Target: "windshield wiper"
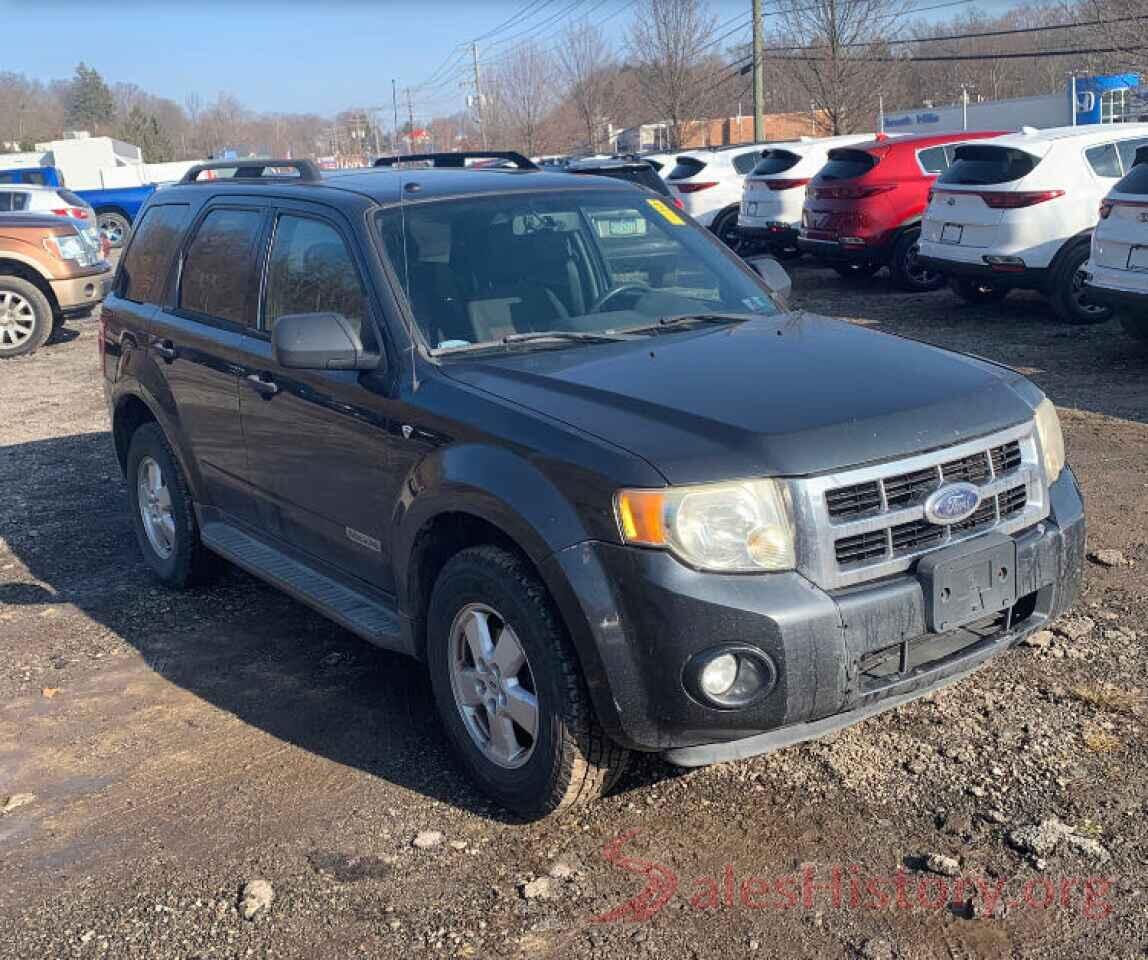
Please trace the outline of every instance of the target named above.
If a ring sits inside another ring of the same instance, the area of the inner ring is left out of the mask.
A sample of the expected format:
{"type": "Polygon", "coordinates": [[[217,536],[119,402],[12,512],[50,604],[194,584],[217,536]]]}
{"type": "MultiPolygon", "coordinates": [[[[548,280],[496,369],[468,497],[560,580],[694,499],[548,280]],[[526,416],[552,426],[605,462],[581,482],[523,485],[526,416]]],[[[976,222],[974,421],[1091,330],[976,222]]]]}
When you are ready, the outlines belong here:
{"type": "Polygon", "coordinates": [[[501,343],[510,344],[552,339],[591,342],[607,342],[634,339],[630,333],[620,333],[552,330],[550,331],[533,331],[509,334],[501,338],[501,343]]]}
{"type": "Polygon", "coordinates": [[[675,325],[693,323],[730,323],[743,322],[758,318],[764,315],[755,313],[707,312],[661,315],[655,324],[639,327],[626,329],[626,333],[640,333],[660,330],[675,325]]]}

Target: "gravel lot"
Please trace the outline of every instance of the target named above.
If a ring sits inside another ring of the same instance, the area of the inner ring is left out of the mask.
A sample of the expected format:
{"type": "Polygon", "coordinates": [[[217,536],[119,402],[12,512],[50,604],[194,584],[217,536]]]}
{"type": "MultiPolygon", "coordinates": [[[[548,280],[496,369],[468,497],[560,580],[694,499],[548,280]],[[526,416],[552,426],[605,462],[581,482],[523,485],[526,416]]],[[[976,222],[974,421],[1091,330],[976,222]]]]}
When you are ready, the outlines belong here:
{"type": "Polygon", "coordinates": [[[136,554],[97,374],[94,321],[73,324],[67,339],[0,369],[0,800],[0,955],[20,958],[77,957],[798,957],[1143,956],[1148,950],[1148,741],[1145,736],[1148,543],[1148,354],[1112,325],[1080,329],[1053,325],[1040,299],[1016,294],[997,307],[968,307],[947,291],[924,296],[896,294],[881,280],[855,288],[825,270],[797,266],[793,299],[798,306],[1007,362],[1031,376],[1061,407],[1070,457],[1086,492],[1092,550],[1119,550],[1112,567],[1091,561],[1075,615],[957,686],[820,742],[774,755],[685,774],[648,757],[637,763],[614,794],[580,816],[525,826],[507,822],[474,793],[449,761],[418,666],[365,645],[279,593],[232,569],[211,587],[177,596],[153,585],[136,554]],[[832,887],[835,865],[842,880],[838,905],[832,887]]]}

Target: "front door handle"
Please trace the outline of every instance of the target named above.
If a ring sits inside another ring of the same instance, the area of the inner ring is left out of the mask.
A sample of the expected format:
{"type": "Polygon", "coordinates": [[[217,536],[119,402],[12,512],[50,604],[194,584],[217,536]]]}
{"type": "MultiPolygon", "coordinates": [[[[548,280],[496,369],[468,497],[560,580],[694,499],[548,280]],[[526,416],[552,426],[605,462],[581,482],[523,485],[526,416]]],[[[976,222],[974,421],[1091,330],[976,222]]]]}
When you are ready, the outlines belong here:
{"type": "Polygon", "coordinates": [[[258,393],[268,400],[279,392],[279,386],[271,379],[269,374],[251,374],[245,378],[248,384],[258,393]]]}
{"type": "Polygon", "coordinates": [[[161,341],[157,341],[152,344],[152,350],[163,359],[168,362],[174,361],[177,356],[177,351],[172,341],[166,339],[161,341]]]}

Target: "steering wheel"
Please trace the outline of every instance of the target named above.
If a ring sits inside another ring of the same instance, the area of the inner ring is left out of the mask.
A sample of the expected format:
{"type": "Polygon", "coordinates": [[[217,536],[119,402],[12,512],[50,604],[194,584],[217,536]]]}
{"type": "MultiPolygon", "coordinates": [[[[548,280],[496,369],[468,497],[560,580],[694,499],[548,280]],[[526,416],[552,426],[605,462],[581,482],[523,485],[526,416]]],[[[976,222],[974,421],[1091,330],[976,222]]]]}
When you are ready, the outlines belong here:
{"type": "Polygon", "coordinates": [[[608,291],[595,302],[589,312],[594,313],[601,312],[603,308],[615,298],[627,293],[645,294],[653,289],[648,284],[637,282],[631,282],[616,287],[608,291]]]}

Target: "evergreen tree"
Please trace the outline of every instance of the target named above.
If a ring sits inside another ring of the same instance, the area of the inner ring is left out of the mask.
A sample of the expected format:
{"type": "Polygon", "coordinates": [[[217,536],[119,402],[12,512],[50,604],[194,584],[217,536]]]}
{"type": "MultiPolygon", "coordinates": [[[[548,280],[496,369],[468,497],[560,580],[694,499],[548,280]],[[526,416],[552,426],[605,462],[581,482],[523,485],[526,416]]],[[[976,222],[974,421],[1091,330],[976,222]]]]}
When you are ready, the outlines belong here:
{"type": "Polygon", "coordinates": [[[115,105],[111,92],[97,71],[82,62],[76,68],[75,75],[68,87],[65,98],[66,122],[67,130],[86,130],[94,134],[110,125],[114,117],[115,105]]]}
{"type": "Polygon", "coordinates": [[[167,162],[174,159],[175,150],[170,139],[155,116],[146,113],[137,105],[132,107],[128,115],[121,123],[116,132],[117,138],[140,147],[145,162],[152,163],[167,162]]]}

